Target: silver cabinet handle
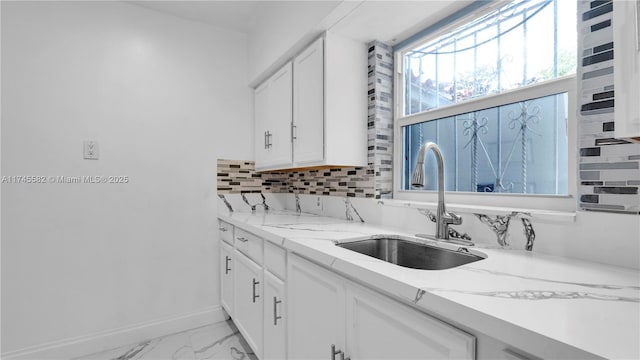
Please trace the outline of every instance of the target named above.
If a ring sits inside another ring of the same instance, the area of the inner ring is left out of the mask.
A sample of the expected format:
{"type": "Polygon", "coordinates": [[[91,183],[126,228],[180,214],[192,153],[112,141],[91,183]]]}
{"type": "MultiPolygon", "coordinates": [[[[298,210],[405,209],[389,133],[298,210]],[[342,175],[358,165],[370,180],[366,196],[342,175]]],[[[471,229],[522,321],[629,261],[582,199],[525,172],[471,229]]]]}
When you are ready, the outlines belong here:
{"type": "Polygon", "coordinates": [[[219,231],[223,232],[227,232],[229,230],[223,227],[221,227],[220,226],[219,231]]]}
{"type": "Polygon", "coordinates": [[[270,131],[265,131],[264,135],[264,139],[265,149],[267,149],[271,148],[272,144],[271,140],[273,134],[270,133],[270,131]]]}
{"type": "Polygon", "coordinates": [[[296,129],[297,127],[292,121],[291,126],[291,141],[294,142],[297,138],[296,129]]]}
{"type": "Polygon", "coordinates": [[[250,241],[246,238],[242,237],[237,237],[237,241],[238,240],[242,242],[247,242],[250,241]]]}
{"type": "Polygon", "coordinates": [[[253,279],[253,286],[252,284],[253,290],[253,297],[252,302],[255,303],[257,298],[261,297],[257,294],[256,293],[256,285],[260,284],[261,283],[254,278],[253,279]]]}
{"type": "Polygon", "coordinates": [[[282,319],[282,317],[277,315],[277,305],[283,302],[281,300],[277,300],[277,297],[274,296],[273,299],[273,306],[274,322],[274,326],[277,326],[277,321],[280,319],[282,319]]]}
{"type": "Polygon", "coordinates": [[[229,269],[229,263],[231,260],[232,259],[228,256],[225,256],[225,275],[227,275],[231,269],[230,267],[229,269]]]}
{"type": "Polygon", "coordinates": [[[343,354],[342,350],[336,350],[336,348],[334,344],[332,344],[331,347],[331,360],[336,360],[336,355],[341,355],[341,359],[344,359],[344,352],[343,354]]]}

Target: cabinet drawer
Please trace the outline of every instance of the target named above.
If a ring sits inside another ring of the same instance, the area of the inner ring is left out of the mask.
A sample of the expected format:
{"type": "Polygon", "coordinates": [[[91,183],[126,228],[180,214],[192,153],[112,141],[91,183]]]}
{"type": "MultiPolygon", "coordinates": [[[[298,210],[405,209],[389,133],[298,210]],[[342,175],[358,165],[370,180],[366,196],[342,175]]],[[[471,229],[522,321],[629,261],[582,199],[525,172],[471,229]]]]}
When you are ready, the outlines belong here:
{"type": "Polygon", "coordinates": [[[234,241],[236,249],[250,258],[259,264],[262,264],[262,254],[263,240],[259,237],[255,235],[245,231],[237,227],[235,230],[235,241],[234,241]]]}
{"type": "Polygon", "coordinates": [[[222,240],[231,245],[233,245],[233,238],[234,226],[230,224],[223,221],[219,220],[219,233],[222,240]]]}
{"type": "Polygon", "coordinates": [[[267,241],[264,241],[264,264],[267,269],[272,273],[278,277],[283,280],[285,279],[286,269],[286,251],[282,248],[278,246],[267,241]]]}

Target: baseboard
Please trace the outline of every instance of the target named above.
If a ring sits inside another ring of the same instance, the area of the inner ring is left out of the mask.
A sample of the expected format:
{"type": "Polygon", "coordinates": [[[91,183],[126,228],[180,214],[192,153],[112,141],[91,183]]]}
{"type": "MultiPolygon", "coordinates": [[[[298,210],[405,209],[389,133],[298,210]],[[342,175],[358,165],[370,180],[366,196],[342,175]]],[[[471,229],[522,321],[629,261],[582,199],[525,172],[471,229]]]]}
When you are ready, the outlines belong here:
{"type": "Polygon", "coordinates": [[[152,321],[140,323],[107,331],[46,343],[0,354],[0,358],[4,360],[24,359],[69,359],[144,341],[150,339],[191,329],[226,320],[228,316],[221,306],[206,308],[196,312],[177,315],[152,321]]]}

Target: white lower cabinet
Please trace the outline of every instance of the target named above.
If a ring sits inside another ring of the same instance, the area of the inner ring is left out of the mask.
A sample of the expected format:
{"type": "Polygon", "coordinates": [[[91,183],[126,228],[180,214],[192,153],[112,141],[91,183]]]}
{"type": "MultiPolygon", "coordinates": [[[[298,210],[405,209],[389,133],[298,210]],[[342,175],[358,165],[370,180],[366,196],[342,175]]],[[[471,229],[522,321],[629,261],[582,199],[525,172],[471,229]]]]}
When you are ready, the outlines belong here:
{"type": "Polygon", "coordinates": [[[349,359],[353,360],[378,359],[475,359],[475,337],[423,313],[358,285],[302,258],[290,255],[287,280],[288,318],[288,351],[289,359],[349,359]]]}
{"type": "Polygon", "coordinates": [[[286,301],[285,300],[285,283],[265,269],[263,276],[264,284],[264,311],[263,332],[264,336],[263,357],[264,360],[281,360],[287,358],[286,347],[286,326],[287,316],[285,316],[286,301]]]}
{"type": "Polygon", "coordinates": [[[283,248],[270,243],[255,235],[240,228],[236,228],[234,232],[233,227],[229,225],[236,237],[221,238],[220,245],[220,265],[221,303],[223,307],[231,317],[243,336],[258,358],[262,360],[270,359],[277,360],[287,359],[287,323],[285,282],[286,274],[286,252],[283,248]],[[224,241],[233,241],[233,245],[224,241]]]}
{"type": "Polygon", "coordinates": [[[230,316],[234,316],[233,300],[234,296],[234,275],[233,248],[225,242],[221,240],[220,245],[220,250],[221,278],[221,305],[230,316]]]}
{"type": "Polygon", "coordinates": [[[233,255],[235,276],[234,281],[234,322],[248,343],[259,358],[262,358],[263,322],[263,268],[243,254],[236,250],[233,255]]]}
{"type": "Polygon", "coordinates": [[[351,360],[366,359],[391,359],[398,360],[421,359],[475,359],[475,337],[421,312],[376,293],[356,285],[347,285],[346,294],[346,354],[351,360]]]}
{"type": "Polygon", "coordinates": [[[331,345],[335,345],[336,349],[344,349],[345,334],[344,311],[345,307],[344,288],[342,279],[336,275],[302,258],[290,254],[288,258],[287,285],[288,343],[288,359],[318,359],[329,360],[331,345]]]}
{"type": "Polygon", "coordinates": [[[448,359],[479,360],[561,358],[591,358],[591,354],[569,347],[543,347],[534,344],[520,349],[479,332],[471,334],[374,290],[370,289],[251,233],[221,222],[229,232],[236,235],[232,245],[233,236],[221,237],[220,245],[221,277],[221,303],[260,360],[348,360],[383,360],[448,359]]]}

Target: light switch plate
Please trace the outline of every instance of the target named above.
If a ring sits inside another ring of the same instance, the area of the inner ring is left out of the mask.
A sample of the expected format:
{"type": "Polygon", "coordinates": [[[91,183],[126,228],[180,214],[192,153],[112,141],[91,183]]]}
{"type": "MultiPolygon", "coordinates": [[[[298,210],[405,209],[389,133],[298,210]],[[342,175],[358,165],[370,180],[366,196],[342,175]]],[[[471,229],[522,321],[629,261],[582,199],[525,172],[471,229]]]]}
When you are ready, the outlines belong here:
{"type": "Polygon", "coordinates": [[[84,149],[83,153],[84,155],[84,159],[88,159],[95,160],[99,159],[99,149],[97,141],[84,141],[84,149]]]}

